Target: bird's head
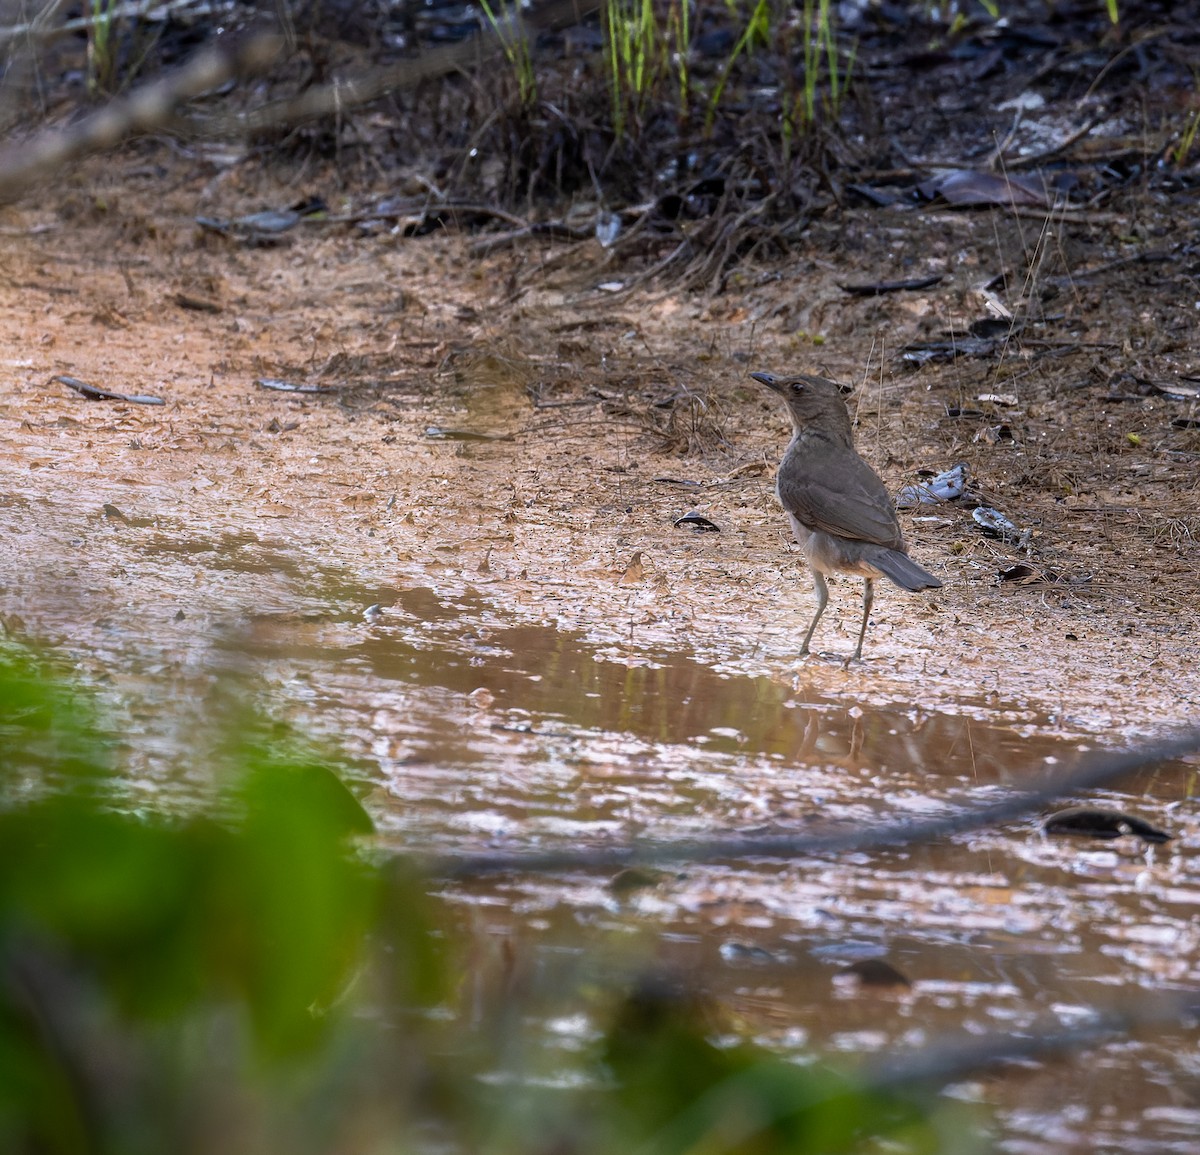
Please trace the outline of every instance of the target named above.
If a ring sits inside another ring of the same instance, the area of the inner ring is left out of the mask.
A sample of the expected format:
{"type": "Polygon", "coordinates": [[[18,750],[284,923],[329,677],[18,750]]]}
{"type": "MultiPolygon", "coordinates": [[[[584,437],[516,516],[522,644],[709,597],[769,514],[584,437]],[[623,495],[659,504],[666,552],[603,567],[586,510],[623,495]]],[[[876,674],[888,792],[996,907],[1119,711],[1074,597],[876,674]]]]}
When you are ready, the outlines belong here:
{"type": "Polygon", "coordinates": [[[850,420],[843,394],[851,392],[851,388],[817,376],[802,374],[791,376],[778,376],[765,372],[752,372],[750,377],[784,397],[796,429],[818,422],[832,431],[850,433],[850,420]]]}

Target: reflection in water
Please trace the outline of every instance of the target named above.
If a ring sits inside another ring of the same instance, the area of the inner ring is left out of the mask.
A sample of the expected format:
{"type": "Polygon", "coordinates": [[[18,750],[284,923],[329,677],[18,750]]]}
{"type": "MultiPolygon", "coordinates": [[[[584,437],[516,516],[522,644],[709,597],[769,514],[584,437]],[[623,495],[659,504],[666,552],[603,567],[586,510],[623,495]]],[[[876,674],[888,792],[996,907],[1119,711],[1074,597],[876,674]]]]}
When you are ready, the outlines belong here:
{"type": "Polygon", "coordinates": [[[820,761],[901,773],[919,772],[989,782],[1038,768],[1040,757],[1063,746],[1053,739],[1038,742],[1029,730],[982,726],[965,714],[865,707],[815,695],[798,700],[787,686],[764,677],[731,677],[680,655],[637,655],[628,663],[610,660],[567,632],[539,626],[491,624],[483,601],[469,595],[444,603],[427,589],[366,593],[388,608],[368,629],[351,619],[317,624],[322,628],[304,630],[290,615],[274,626],[268,617],[256,621],[253,648],[264,656],[351,667],[381,684],[443,689],[463,696],[484,691],[496,714],[568,722],[579,730],[617,732],[643,741],[672,744],[698,742],[715,751],[751,751],[760,756],[798,762],[820,761]]]}
{"type": "MultiPolygon", "coordinates": [[[[425,587],[361,590],[331,587],[301,610],[259,611],[225,633],[230,664],[271,689],[268,706],[291,701],[296,717],[358,755],[365,774],[379,787],[385,826],[422,845],[464,849],[464,835],[505,839],[701,835],[717,830],[790,829],[808,821],[862,822],[886,813],[934,811],[950,801],[1027,778],[1050,758],[1067,759],[1074,748],[1025,715],[957,702],[954,712],[862,705],[769,679],[727,674],[681,655],[632,653],[618,661],[563,631],[504,620],[469,588],[449,598],[425,587]],[[383,606],[380,614],[363,617],[366,604],[383,606]]],[[[207,543],[232,566],[277,571],[270,542],[229,535],[207,543]]],[[[1154,787],[1172,798],[1186,797],[1192,778],[1168,767],[1154,787]]],[[[141,636],[115,618],[106,639],[119,666],[119,649],[141,636]]],[[[168,630],[159,624],[165,655],[172,643],[168,630]]],[[[161,760],[170,761],[168,734],[161,760]]]]}
{"type": "Polygon", "coordinates": [[[988,724],[968,714],[859,705],[813,693],[798,694],[779,680],[719,673],[685,656],[637,653],[617,662],[563,630],[503,621],[470,589],[448,600],[425,588],[334,593],[344,609],[316,622],[264,615],[256,619],[247,642],[308,727],[330,733],[359,756],[381,789],[376,799],[385,829],[419,849],[467,850],[501,841],[508,845],[577,838],[699,837],[716,832],[796,829],[814,821],[829,824],[875,821],[886,815],[922,814],[1032,776],[1053,759],[1067,761],[1077,748],[1024,718],[1016,725],[988,724]],[[367,602],[383,608],[366,619],[360,611],[367,602]]]}

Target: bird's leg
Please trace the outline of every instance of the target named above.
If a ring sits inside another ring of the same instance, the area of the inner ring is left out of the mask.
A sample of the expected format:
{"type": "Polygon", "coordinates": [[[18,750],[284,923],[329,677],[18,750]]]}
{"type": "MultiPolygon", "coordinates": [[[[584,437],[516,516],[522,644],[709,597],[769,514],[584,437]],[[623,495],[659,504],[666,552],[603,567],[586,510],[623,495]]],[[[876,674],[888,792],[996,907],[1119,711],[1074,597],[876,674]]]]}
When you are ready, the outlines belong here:
{"type": "Polygon", "coordinates": [[[873,602],[873,579],[864,577],[863,611],[862,622],[854,659],[861,659],[863,643],[873,602]]]}
{"type": "Polygon", "coordinates": [[[828,589],[827,584],[822,574],[813,568],[812,572],[814,589],[817,599],[817,609],[806,634],[799,655],[806,655],[809,651],[809,645],[817,625],[826,607],[828,600],[828,589]]]}

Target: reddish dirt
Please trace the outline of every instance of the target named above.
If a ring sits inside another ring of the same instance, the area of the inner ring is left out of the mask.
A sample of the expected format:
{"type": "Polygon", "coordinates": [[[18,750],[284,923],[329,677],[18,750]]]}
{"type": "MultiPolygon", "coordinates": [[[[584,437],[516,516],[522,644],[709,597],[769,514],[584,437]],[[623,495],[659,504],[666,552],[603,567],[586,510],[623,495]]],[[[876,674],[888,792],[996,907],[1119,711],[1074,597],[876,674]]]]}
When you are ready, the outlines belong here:
{"type": "MultiPolygon", "coordinates": [[[[621,280],[595,245],[535,241],[477,260],[463,235],[358,238],[345,225],[301,225],[277,248],[251,248],[198,231],[195,214],[230,216],[295,199],[296,188],[234,168],[215,178],[161,148],[86,165],[63,187],[0,211],[0,331],[5,351],[0,443],[6,481],[1,499],[0,608],[10,633],[70,643],[84,661],[103,651],[115,617],[127,645],[161,648],[166,670],[183,664],[215,626],[253,604],[283,604],[324,576],[371,591],[408,583],[474,589],[500,610],[581,630],[632,662],[661,649],[686,649],[720,668],[769,672],[819,693],[1012,715],[1056,730],[1115,738],[1164,728],[1198,712],[1197,429],[1172,425],[1198,409],[1144,384],[1200,369],[1186,336],[1195,304],[1135,261],[1103,281],[1063,279],[1066,321],[997,358],[910,370],[894,356],[905,342],[966,325],[983,313],[975,286],[1040,237],[1038,223],[995,212],[857,210],[811,232],[786,267],[746,267],[717,298],[651,286],[620,294],[596,286],[621,280]],[[967,462],[978,495],[1033,535],[1030,553],[986,536],[956,503],[901,515],[913,555],[946,582],[929,596],[879,589],[863,662],[845,667],[857,626],[860,583],[837,582],[811,658],[795,657],[812,605],[808,579],[771,493],[771,474],[788,436],[781,406],[746,377],[750,369],[821,371],[855,384],[859,447],[895,491],[925,470],[967,462]],[[870,298],[849,297],[837,284],[933,272],[950,272],[935,289],[870,298]],[[166,401],[162,407],[88,401],[51,378],[57,374],[166,401]],[[255,384],[262,377],[331,387],[327,396],[274,392],[255,384]],[[673,519],[695,508],[721,526],[719,535],[674,528],[673,519]],[[1018,562],[1059,580],[1000,582],[998,572],[1018,562]],[[947,406],[978,410],[977,417],[948,417],[947,406]]],[[[1122,221],[1055,222],[1045,277],[1079,273],[1119,256],[1122,221]]]]}

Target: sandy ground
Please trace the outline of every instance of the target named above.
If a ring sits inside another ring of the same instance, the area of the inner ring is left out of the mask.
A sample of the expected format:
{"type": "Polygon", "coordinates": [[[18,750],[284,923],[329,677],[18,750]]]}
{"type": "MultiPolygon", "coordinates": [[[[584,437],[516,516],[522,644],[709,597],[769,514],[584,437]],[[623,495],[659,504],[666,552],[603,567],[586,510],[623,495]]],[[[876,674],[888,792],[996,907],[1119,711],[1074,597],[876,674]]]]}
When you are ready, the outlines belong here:
{"type": "MultiPolygon", "coordinates": [[[[10,634],[68,644],[84,665],[101,666],[114,637],[157,654],[166,678],[202,661],[214,627],[267,607],[284,608],[334,582],[386,603],[388,588],[426,584],[446,594],[471,589],[507,615],[577,629],[621,660],[639,662],[662,650],[687,651],[718,668],[791,678],[800,693],[1015,716],[1048,729],[1109,739],[1159,730],[1197,715],[1197,430],[1170,425],[1197,404],[1112,383],[1123,352],[1143,366],[1137,317],[1123,330],[1084,293],[1071,302],[1076,324],[1060,355],[1044,359],[1032,345],[1011,359],[910,370],[894,357],[902,343],[970,320],[979,306],[970,293],[1003,226],[987,214],[917,213],[898,223],[868,211],[839,225],[840,252],[819,228],[788,267],[745,270],[741,284],[715,298],[657,287],[621,294],[598,246],[533,242],[480,261],[461,235],[359,238],[346,225],[304,225],[277,247],[247,247],[197,230],[195,213],[235,214],[294,199],[295,189],[193,173],[166,154],[90,164],[67,186],[0,211],[0,325],[4,387],[0,395],[0,612],[10,634]],[[795,657],[812,606],[809,582],[772,495],[772,472],[788,436],[782,406],[746,377],[750,369],[822,371],[855,384],[859,447],[893,489],[965,460],[980,498],[1032,533],[1030,550],[986,537],[957,503],[901,514],[913,556],[946,582],[929,596],[879,588],[863,662],[845,666],[858,624],[860,583],[837,582],[811,658],[795,657]],[[912,266],[951,272],[936,290],[864,299],[847,296],[836,283],[912,266]],[[52,378],[61,373],[118,392],[159,396],[163,406],[87,400],[52,378]],[[1059,581],[1000,582],[998,572],[1019,562],[1059,581]],[[259,378],[329,387],[325,395],[269,391],[259,378]],[[704,534],[672,523],[697,509],[722,530],[704,534]]],[[[1150,352],[1186,373],[1190,352],[1180,342],[1150,352]]]]}

